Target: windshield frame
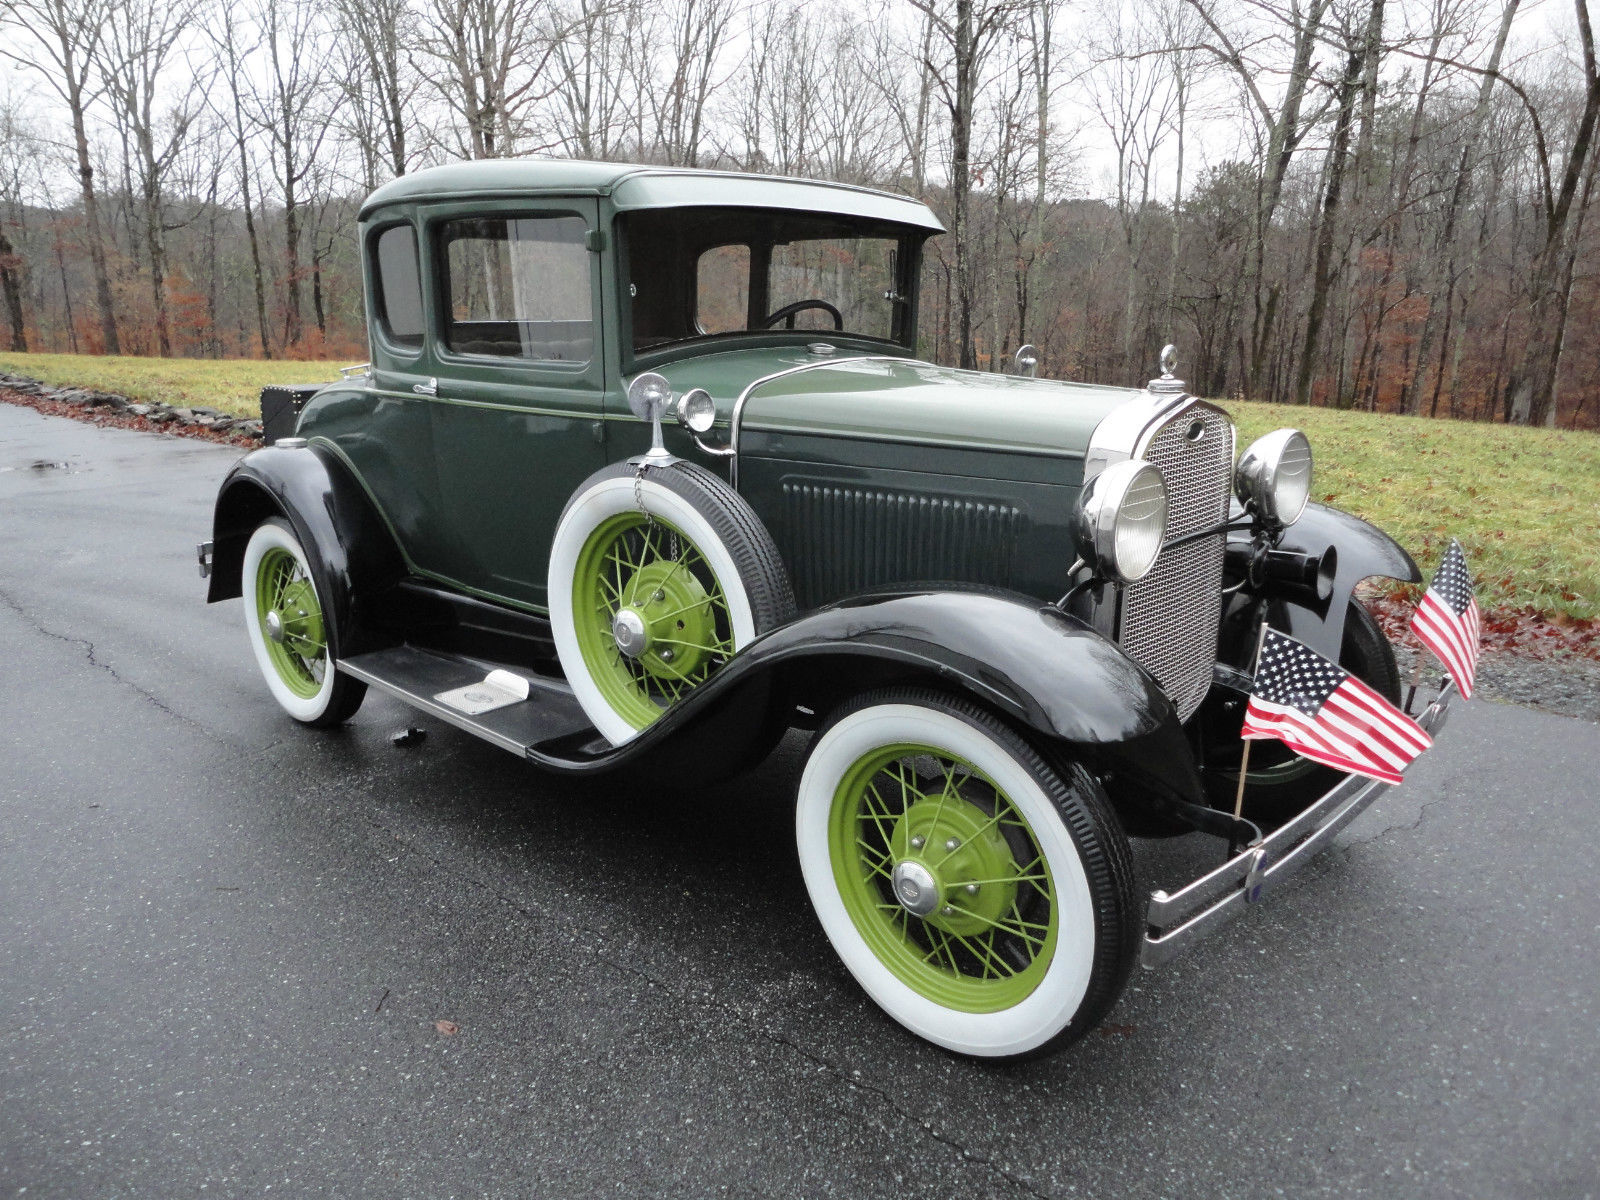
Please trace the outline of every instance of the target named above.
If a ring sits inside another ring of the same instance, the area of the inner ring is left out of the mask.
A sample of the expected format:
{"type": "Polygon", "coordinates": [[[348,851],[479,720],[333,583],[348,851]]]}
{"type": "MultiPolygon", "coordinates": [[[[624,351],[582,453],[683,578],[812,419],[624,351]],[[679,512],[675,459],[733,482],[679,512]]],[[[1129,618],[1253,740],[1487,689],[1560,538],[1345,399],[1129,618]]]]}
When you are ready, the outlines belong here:
{"type": "MultiPolygon", "coordinates": [[[[613,217],[617,272],[617,329],[622,371],[626,375],[678,359],[724,350],[775,347],[801,347],[823,340],[842,349],[915,354],[920,278],[924,242],[937,231],[902,223],[796,209],[763,210],[733,205],[704,205],[695,208],[754,215],[814,217],[820,222],[850,226],[862,237],[893,239],[897,244],[895,260],[893,327],[890,337],[827,329],[751,329],[699,334],[640,349],[634,345],[631,242],[634,218],[648,211],[654,219],[686,208],[627,211],[613,217]]],[[[765,303],[771,278],[765,269],[757,271],[757,263],[765,264],[769,259],[744,235],[696,238],[686,252],[688,269],[692,274],[701,255],[724,245],[750,245],[752,307],[765,303]]]]}

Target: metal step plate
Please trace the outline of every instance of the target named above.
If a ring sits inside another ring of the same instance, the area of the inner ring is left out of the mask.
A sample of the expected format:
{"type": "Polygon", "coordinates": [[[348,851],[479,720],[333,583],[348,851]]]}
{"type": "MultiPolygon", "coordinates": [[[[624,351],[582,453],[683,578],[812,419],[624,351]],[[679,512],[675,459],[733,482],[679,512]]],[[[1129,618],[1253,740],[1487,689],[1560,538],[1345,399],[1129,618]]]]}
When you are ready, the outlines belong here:
{"type": "Polygon", "coordinates": [[[406,646],[402,646],[339,660],[337,669],[426,713],[522,757],[539,744],[596,732],[564,681],[522,674],[529,682],[529,698],[471,715],[436,699],[441,694],[481,684],[491,670],[506,669],[500,664],[406,646]]]}

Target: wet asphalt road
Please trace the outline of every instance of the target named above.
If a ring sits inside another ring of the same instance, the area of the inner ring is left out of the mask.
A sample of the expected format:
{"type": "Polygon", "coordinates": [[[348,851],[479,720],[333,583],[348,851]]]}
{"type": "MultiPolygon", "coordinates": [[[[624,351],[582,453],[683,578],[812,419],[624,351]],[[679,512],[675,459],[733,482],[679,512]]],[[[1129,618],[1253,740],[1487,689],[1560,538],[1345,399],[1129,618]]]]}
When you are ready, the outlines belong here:
{"type": "Polygon", "coordinates": [[[1292,888],[1168,969],[1139,975],[1104,1029],[1055,1059],[1005,1070],[958,1060],[910,1039],[877,1013],[835,962],[810,914],[792,852],[790,804],[798,747],[712,795],[622,793],[542,778],[505,753],[436,724],[418,748],[390,746],[408,711],[375,696],[343,732],[300,730],[270,703],[243,641],[238,601],[207,608],[191,559],[217,482],[237,452],[193,441],[103,430],[0,404],[0,1196],[234,1195],[1247,1196],[1587,1197],[1600,1195],[1600,900],[1595,889],[1600,741],[1595,725],[1482,702],[1458,710],[1439,747],[1292,888]]]}

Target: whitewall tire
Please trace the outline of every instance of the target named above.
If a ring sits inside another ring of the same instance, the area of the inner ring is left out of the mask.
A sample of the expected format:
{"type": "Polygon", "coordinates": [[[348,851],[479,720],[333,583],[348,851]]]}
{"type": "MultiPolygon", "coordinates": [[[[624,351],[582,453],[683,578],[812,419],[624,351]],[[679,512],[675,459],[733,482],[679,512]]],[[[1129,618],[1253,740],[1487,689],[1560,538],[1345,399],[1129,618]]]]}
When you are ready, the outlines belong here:
{"type": "Polygon", "coordinates": [[[800,781],[796,813],[799,858],[808,893],[825,932],[849,972],[886,1013],[917,1035],[957,1053],[987,1058],[1017,1058],[1056,1049],[1093,1027],[1116,1000],[1133,962],[1139,931],[1128,845],[1093,778],[1077,767],[1054,770],[1016,732],[982,708],[935,692],[901,690],[860,698],[834,715],[816,737],[800,781]]]}
{"type": "Polygon", "coordinates": [[[336,670],[337,634],[319,591],[307,556],[290,523],[279,516],[264,521],[252,534],[244,551],[241,582],[246,630],[255,660],[274,699],[293,719],[316,727],[344,722],[357,710],[365,692],[365,685],[336,670]]]}

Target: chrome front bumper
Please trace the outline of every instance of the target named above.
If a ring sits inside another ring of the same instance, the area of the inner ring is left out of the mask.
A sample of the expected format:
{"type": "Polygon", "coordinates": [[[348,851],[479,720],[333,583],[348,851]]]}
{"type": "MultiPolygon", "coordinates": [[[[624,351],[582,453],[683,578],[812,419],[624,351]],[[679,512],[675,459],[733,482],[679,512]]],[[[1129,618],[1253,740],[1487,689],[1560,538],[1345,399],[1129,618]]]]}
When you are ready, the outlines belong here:
{"type": "MultiPolygon", "coordinates": [[[[1167,962],[1238,914],[1245,905],[1260,901],[1291,878],[1331,843],[1335,836],[1391,785],[1359,776],[1350,776],[1288,823],[1174,894],[1158,889],[1150,895],[1140,964],[1149,969],[1167,962]]],[[[1436,700],[1416,719],[1431,735],[1443,727],[1456,689],[1447,682],[1436,700]]]]}

